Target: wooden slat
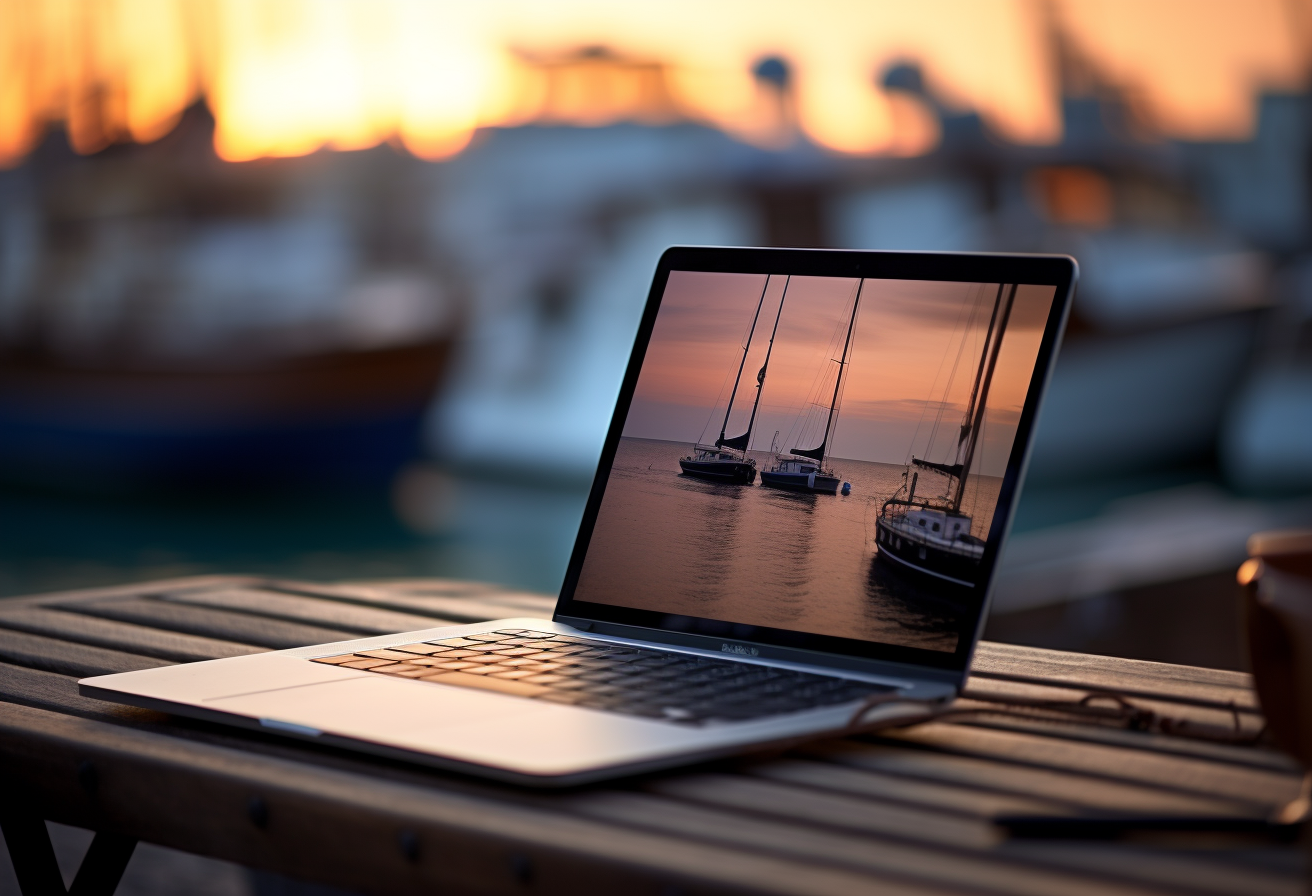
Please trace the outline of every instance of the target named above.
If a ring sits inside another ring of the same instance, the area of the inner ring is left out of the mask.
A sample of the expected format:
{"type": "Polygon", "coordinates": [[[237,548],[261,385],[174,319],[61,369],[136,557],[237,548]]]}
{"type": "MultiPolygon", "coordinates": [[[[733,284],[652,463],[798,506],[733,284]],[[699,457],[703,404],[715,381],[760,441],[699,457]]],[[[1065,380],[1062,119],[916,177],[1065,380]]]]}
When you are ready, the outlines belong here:
{"type": "Polygon", "coordinates": [[[1074,809],[1165,815],[1206,815],[1266,817],[1265,803],[1189,794],[1141,786],[1136,783],[1095,778],[1062,769],[1038,768],[1000,763],[978,758],[849,741],[800,748],[802,753],[822,760],[889,775],[909,776],[946,785],[1020,797],[1036,797],[1074,809]]]}
{"type": "Polygon", "coordinates": [[[1072,814],[1068,804],[1031,796],[1022,796],[975,790],[902,776],[890,775],[799,758],[790,758],[748,765],[742,770],[746,774],[806,786],[815,790],[876,798],[889,803],[931,808],[968,817],[991,818],[1003,815],[1047,815],[1072,814]]]}
{"type": "Polygon", "coordinates": [[[450,620],[339,601],[253,588],[224,588],[209,590],[191,590],[158,594],[158,599],[175,603],[244,613],[265,618],[330,627],[361,636],[389,634],[426,629],[451,624],[450,620]]]}
{"type": "Polygon", "coordinates": [[[971,671],[973,676],[1006,678],[1048,685],[1061,684],[1088,690],[1103,688],[1158,698],[1165,696],[1187,697],[1224,703],[1232,700],[1242,706],[1257,706],[1250,677],[1243,673],[1025,647],[981,641],[977,649],[971,671]]]}
{"type": "Polygon", "coordinates": [[[26,606],[10,609],[0,602],[0,628],[42,635],[70,642],[127,651],[142,656],[149,656],[176,662],[187,662],[251,654],[266,649],[254,645],[178,633],[102,619],[93,619],[82,615],[34,606],[26,606]]]}
{"type": "Polygon", "coordinates": [[[995,846],[1003,839],[998,829],[980,819],[939,811],[931,807],[887,803],[867,797],[827,793],[792,784],[729,774],[689,774],[662,778],[648,785],[648,791],[680,801],[745,812],[754,817],[774,816],[778,818],[956,849],[979,851],[995,846]]]}
{"type": "Polygon", "coordinates": [[[161,600],[144,598],[114,598],[74,604],[60,604],[68,611],[171,631],[253,644],[267,648],[282,649],[351,639],[356,633],[334,628],[255,617],[245,614],[184,605],[161,600]]]}
{"type": "MultiPolygon", "coordinates": [[[[1096,743],[1138,750],[1147,750],[1157,754],[1202,758],[1235,765],[1298,775],[1301,770],[1293,760],[1265,743],[1261,745],[1224,743],[1183,736],[1160,734],[1092,724],[1032,719],[1021,717],[986,714],[953,719],[954,724],[1051,738],[1059,742],[1096,743]]],[[[989,704],[961,701],[960,705],[968,707],[979,705],[982,709],[999,708],[989,704]]]]}
{"type": "MultiPolygon", "coordinates": [[[[1259,711],[1254,708],[1202,706],[1196,701],[1181,702],[1171,697],[1149,697],[1133,696],[1126,701],[1135,707],[1149,710],[1158,716],[1215,729],[1219,732],[1236,731],[1255,736],[1263,729],[1264,721],[1259,711]]],[[[1010,701],[1048,701],[1071,703],[1078,701],[1096,692],[1080,689],[1005,680],[972,678],[962,693],[961,706],[971,705],[972,700],[1006,704],[1010,701]]],[[[1111,710],[1115,705],[1111,699],[1103,697],[1093,702],[1098,707],[1111,710]]]]}
{"type": "Polygon", "coordinates": [[[964,756],[979,757],[995,761],[1079,773],[1117,782],[1130,782],[1142,787],[1169,789],[1188,794],[1207,795],[1248,802],[1269,811],[1298,796],[1302,775],[1234,766],[1225,763],[1089,743],[1065,741],[1025,734],[932,722],[886,733],[881,740],[915,744],[964,756]]]}
{"type": "Polygon", "coordinates": [[[427,788],[200,743],[179,741],[119,726],[11,705],[0,716],[0,770],[22,770],[25,781],[45,795],[52,820],[93,828],[106,826],[150,842],[369,893],[422,892],[523,893],[528,879],[534,893],[723,893],[942,896],[944,889],[884,879],[827,861],[801,862],[757,849],[720,846],[672,831],[655,832],[542,807],[427,788]],[[76,770],[81,762],[91,762],[98,771],[94,798],[78,785],[76,770]],[[254,796],[268,809],[264,828],[251,824],[248,806],[254,796]],[[413,832],[417,847],[413,861],[398,847],[400,831],[413,832]]]}
{"type": "MultiPolygon", "coordinates": [[[[754,818],[771,818],[812,828],[833,829],[863,835],[910,841],[955,852],[962,850],[993,854],[1004,839],[998,829],[981,817],[972,821],[950,813],[934,812],[863,795],[825,793],[800,785],[779,785],[738,775],[702,775],[668,777],[649,786],[650,791],[688,802],[745,813],[754,818]]],[[[1233,894],[1236,882],[1247,895],[1291,893],[1293,880],[1279,875],[1254,875],[1219,862],[1182,862],[1120,845],[1079,862],[1069,855],[1041,849],[1013,850],[1012,857],[1026,864],[1051,871],[1066,872],[1073,867],[1092,877],[1104,876],[1111,868],[1116,876],[1158,885],[1185,886],[1202,893],[1233,894]]]]}
{"type": "Polygon", "coordinates": [[[1073,874],[1001,861],[964,851],[918,846],[908,842],[853,836],[828,827],[819,829],[774,821],[755,814],[718,811],[648,794],[609,792],[589,795],[572,802],[571,807],[599,820],[674,834],[697,841],[741,849],[751,849],[808,862],[860,870],[883,878],[952,889],[1012,894],[1019,896],[1090,896],[1114,892],[1127,896],[1164,892],[1156,886],[1140,886],[1125,878],[1099,880],[1083,873],[1073,874]]]}
{"type": "MultiPolygon", "coordinates": [[[[997,849],[997,855],[1021,861],[1038,861],[1066,867],[1077,873],[1100,874],[1111,868],[1167,890],[1226,896],[1306,896],[1305,875],[1299,867],[1284,869],[1284,862],[1274,862],[1275,868],[1263,867],[1250,862],[1232,859],[1224,849],[1152,849],[1136,843],[1066,842],[1012,841],[997,849]]],[[[1269,847],[1253,850],[1257,855],[1271,858],[1274,850],[1269,847]]]]}
{"type": "Polygon", "coordinates": [[[462,624],[512,617],[529,617],[550,619],[554,610],[555,598],[525,593],[507,593],[486,587],[464,595],[457,586],[462,583],[436,581],[429,591],[408,583],[343,585],[337,586],[296,586],[289,583],[270,583],[267,587],[306,595],[429,616],[462,624]]]}
{"type": "Polygon", "coordinates": [[[0,630],[0,662],[82,677],[170,665],[167,661],[102,648],[70,643],[60,640],[10,631],[0,630]]]}
{"type": "Polygon", "coordinates": [[[76,677],[4,663],[0,663],[0,701],[25,705],[56,712],[120,721],[151,719],[157,721],[165,717],[161,714],[84,697],[77,692],[76,677]]]}

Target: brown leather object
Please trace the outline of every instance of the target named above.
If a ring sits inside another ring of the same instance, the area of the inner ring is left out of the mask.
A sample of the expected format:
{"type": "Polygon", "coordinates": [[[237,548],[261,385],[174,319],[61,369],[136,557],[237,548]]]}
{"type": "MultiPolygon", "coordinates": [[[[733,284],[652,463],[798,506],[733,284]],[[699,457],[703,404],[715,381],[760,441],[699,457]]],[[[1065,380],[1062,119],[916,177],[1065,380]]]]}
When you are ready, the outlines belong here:
{"type": "Polygon", "coordinates": [[[1239,569],[1237,579],[1242,588],[1246,641],[1257,694],[1272,735],[1281,748],[1312,768],[1312,529],[1261,533],[1249,539],[1249,559],[1239,569]]]}

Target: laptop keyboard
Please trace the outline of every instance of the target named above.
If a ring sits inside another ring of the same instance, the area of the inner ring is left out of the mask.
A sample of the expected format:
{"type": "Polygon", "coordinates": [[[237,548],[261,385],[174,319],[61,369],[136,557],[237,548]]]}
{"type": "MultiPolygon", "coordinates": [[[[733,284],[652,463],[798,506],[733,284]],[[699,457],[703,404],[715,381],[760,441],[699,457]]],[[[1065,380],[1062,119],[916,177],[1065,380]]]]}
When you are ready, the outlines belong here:
{"type": "Polygon", "coordinates": [[[507,629],[494,632],[313,659],[317,662],[429,682],[494,691],[500,693],[690,725],[712,722],[737,722],[859,700],[891,688],[870,683],[610,643],[531,630],[507,629]]]}

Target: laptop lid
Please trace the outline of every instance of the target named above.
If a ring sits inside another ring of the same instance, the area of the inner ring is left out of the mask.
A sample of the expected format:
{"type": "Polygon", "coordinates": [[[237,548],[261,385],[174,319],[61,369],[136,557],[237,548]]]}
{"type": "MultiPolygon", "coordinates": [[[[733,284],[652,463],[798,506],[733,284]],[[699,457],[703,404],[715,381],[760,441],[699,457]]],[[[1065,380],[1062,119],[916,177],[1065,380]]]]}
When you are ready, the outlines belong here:
{"type": "Polygon", "coordinates": [[[743,655],[954,682],[962,682],[983,625],[999,553],[1018,498],[1039,405],[1054,359],[1078,272],[1073,258],[1041,256],[674,247],[660,258],[554,617],[584,630],[743,655]]]}

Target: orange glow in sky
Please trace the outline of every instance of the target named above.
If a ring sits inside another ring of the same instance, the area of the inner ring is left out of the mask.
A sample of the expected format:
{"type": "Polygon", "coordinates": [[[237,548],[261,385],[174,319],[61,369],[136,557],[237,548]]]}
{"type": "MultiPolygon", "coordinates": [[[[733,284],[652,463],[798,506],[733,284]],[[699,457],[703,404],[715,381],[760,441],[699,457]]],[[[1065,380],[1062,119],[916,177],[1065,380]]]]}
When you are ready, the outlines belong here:
{"type": "Polygon", "coordinates": [[[782,147],[801,135],[837,153],[917,155],[934,148],[939,138],[937,114],[918,96],[881,86],[880,75],[899,61],[918,64],[933,95],[949,109],[977,111],[999,136],[1018,143],[1043,144],[1060,139],[1058,44],[1079,55],[1103,82],[1124,92],[1146,121],[1164,135],[1200,139],[1241,139],[1252,132],[1259,91],[1300,89],[1307,74],[1312,0],[924,0],[915,4],[845,0],[799,4],[773,0],[669,0],[663,3],[617,3],[612,0],[488,0],[480,3],[368,0],[0,0],[0,165],[16,165],[50,125],[63,123],[76,150],[91,153],[117,140],[151,141],[170,131],[186,105],[203,97],[216,116],[215,150],[228,161],[307,154],[323,147],[354,150],[393,140],[423,158],[441,158],[462,150],[477,129],[541,121],[589,126],[621,121],[701,121],[759,145],[782,147]],[[768,55],[787,60],[792,81],[785,95],[752,76],[753,66],[768,55]]]}

